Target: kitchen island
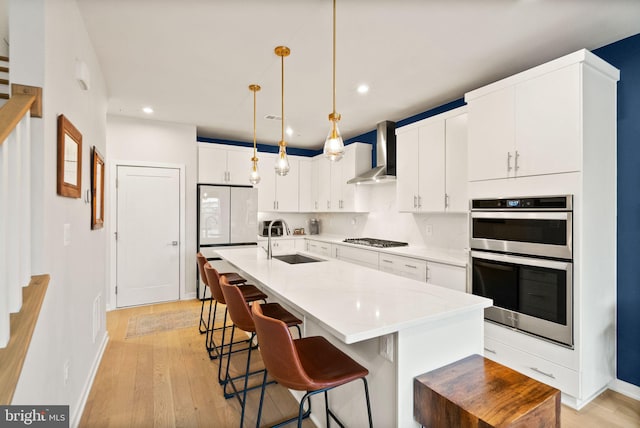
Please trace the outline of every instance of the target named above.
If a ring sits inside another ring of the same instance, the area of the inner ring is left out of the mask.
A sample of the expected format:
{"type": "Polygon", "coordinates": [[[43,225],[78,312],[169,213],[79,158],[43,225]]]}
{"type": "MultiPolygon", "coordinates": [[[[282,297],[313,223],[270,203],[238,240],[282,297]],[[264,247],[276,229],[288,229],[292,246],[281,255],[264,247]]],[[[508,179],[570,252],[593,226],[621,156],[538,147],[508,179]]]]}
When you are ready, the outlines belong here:
{"type": "MultiPolygon", "coordinates": [[[[268,260],[265,252],[260,248],[217,250],[218,254],[269,295],[269,300],[280,303],[304,320],[303,332],[305,336],[322,335],[368,369],[374,425],[382,427],[409,427],[418,426],[413,417],[413,377],[473,354],[483,354],[483,311],[492,304],[490,300],[337,260],[321,258],[308,253],[297,252],[321,260],[313,263],[289,264],[275,258],[268,260]]],[[[349,426],[366,426],[366,407],[361,383],[355,382],[330,392],[330,405],[337,415],[349,426]]],[[[321,416],[313,419],[318,426],[324,426],[324,404],[321,396],[313,400],[313,413],[321,416]]],[[[302,394],[294,394],[299,399],[302,394]]]]}

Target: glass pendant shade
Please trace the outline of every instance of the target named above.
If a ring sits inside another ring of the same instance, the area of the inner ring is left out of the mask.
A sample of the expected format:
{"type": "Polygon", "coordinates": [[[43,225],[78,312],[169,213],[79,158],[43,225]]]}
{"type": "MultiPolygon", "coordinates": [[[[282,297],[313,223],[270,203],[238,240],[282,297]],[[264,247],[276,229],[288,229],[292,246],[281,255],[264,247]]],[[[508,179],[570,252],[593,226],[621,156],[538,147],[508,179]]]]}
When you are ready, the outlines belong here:
{"type": "Polygon", "coordinates": [[[280,144],[279,156],[276,162],[275,169],[276,173],[281,176],[287,175],[290,170],[290,166],[286,151],[286,150],[283,144],[280,144]]]}
{"type": "Polygon", "coordinates": [[[257,158],[254,162],[254,164],[250,173],[249,180],[252,185],[256,185],[260,182],[261,178],[259,174],[256,162],[257,162],[257,158]]]}
{"type": "Polygon", "coordinates": [[[331,161],[339,161],[343,157],[345,149],[342,137],[341,136],[336,122],[332,120],[332,126],[330,131],[325,141],[323,152],[324,156],[328,158],[331,161]]]}

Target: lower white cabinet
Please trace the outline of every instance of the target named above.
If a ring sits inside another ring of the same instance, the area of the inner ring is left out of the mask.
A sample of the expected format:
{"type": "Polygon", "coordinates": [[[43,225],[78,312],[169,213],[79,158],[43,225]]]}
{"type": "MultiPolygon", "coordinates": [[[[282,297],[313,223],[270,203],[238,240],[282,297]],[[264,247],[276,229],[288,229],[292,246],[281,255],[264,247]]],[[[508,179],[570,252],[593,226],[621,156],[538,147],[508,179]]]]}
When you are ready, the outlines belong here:
{"type": "Polygon", "coordinates": [[[467,279],[466,268],[463,267],[428,261],[427,266],[427,277],[426,281],[432,284],[463,292],[467,292],[467,288],[466,279],[467,279]]]}
{"type": "Polygon", "coordinates": [[[485,336],[484,351],[484,356],[539,381],[559,389],[568,394],[575,397],[579,397],[579,375],[577,371],[554,363],[548,360],[512,347],[492,338],[485,336]]]}
{"type": "Polygon", "coordinates": [[[321,241],[307,240],[307,246],[306,250],[312,253],[328,257],[332,257],[331,244],[321,241]]]}
{"type": "Polygon", "coordinates": [[[382,271],[392,273],[401,276],[425,282],[427,281],[427,262],[424,260],[410,258],[406,257],[380,253],[379,258],[379,269],[382,271]]]}
{"type": "MultiPolygon", "coordinates": [[[[280,253],[287,251],[293,252],[299,248],[296,248],[297,241],[302,241],[304,240],[290,239],[272,239],[271,243],[273,252],[277,251],[280,253]]],[[[258,243],[262,248],[267,249],[268,242],[269,241],[265,240],[258,243]]]]}
{"type": "Polygon", "coordinates": [[[370,267],[376,269],[378,269],[379,252],[375,251],[363,249],[340,245],[333,245],[333,256],[338,259],[346,261],[363,266],[370,267]]]}

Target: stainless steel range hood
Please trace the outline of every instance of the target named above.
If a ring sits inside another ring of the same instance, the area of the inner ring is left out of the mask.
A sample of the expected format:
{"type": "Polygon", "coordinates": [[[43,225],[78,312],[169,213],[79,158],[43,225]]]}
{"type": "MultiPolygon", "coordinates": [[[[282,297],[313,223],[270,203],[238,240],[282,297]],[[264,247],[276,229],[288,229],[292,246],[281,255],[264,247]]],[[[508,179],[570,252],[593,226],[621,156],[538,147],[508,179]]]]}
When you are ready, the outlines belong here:
{"type": "Polygon", "coordinates": [[[376,152],[376,166],[372,169],[357,176],[346,182],[349,184],[368,184],[392,181],[396,179],[396,145],[395,122],[388,121],[384,121],[377,124],[376,152]]]}

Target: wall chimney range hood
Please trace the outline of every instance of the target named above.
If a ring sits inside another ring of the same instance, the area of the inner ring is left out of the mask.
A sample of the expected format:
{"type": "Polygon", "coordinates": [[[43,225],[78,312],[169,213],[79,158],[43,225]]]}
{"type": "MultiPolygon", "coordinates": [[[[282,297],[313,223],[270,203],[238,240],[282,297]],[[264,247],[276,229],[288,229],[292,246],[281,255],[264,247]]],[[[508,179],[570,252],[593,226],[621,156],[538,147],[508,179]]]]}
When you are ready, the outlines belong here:
{"type": "Polygon", "coordinates": [[[395,122],[388,121],[384,121],[377,124],[376,151],[376,166],[372,169],[361,174],[347,181],[348,184],[370,184],[382,182],[389,182],[396,179],[396,147],[395,122]]]}

